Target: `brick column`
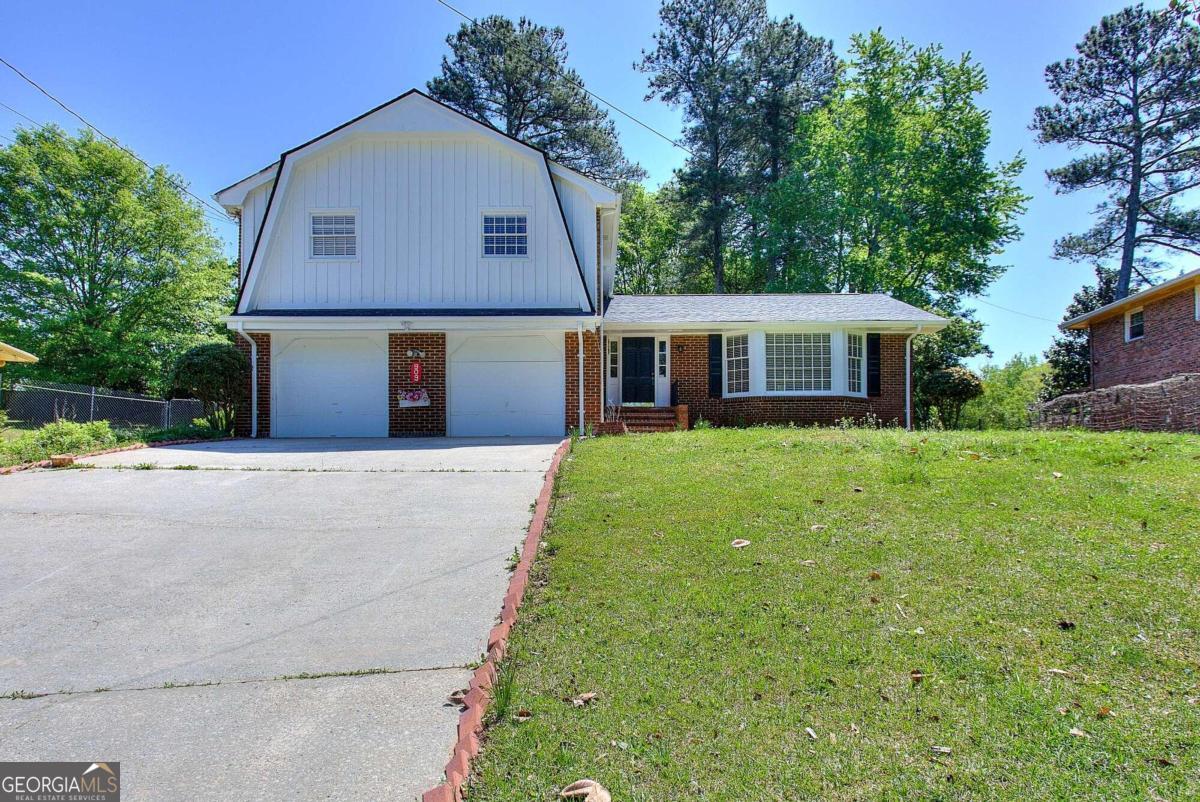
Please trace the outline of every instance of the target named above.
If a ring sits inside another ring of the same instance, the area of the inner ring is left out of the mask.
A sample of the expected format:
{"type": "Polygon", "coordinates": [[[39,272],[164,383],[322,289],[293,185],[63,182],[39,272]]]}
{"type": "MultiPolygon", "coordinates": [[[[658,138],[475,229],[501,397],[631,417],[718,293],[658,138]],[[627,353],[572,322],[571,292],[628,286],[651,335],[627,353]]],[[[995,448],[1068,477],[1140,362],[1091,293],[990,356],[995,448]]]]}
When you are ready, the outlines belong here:
{"type": "MultiPolygon", "coordinates": [[[[258,420],[257,435],[261,438],[270,437],[271,389],[270,385],[271,337],[270,333],[246,333],[255,342],[257,352],[258,420]]],[[[250,437],[252,429],[252,420],[250,404],[251,394],[251,377],[248,371],[245,382],[246,402],[238,406],[235,417],[235,432],[238,436],[250,437]]],[[[247,361],[251,361],[251,351],[250,346],[241,335],[235,335],[235,345],[246,357],[247,361]]]]}
{"type": "Polygon", "coordinates": [[[446,335],[442,332],[428,332],[412,333],[392,332],[388,334],[389,410],[389,437],[419,436],[445,436],[447,432],[446,406],[446,335]],[[399,392],[423,388],[430,394],[430,406],[401,408],[399,404],[399,392]],[[408,349],[420,349],[426,355],[420,360],[423,371],[422,381],[418,384],[410,382],[409,365],[414,360],[407,355],[408,349]]]}
{"type": "MultiPolygon", "coordinates": [[[[584,391],[585,401],[584,405],[585,425],[599,423],[601,411],[600,367],[601,363],[600,343],[598,332],[584,330],[584,391]]],[[[579,392],[578,371],[578,332],[569,330],[565,335],[565,417],[567,429],[578,427],[579,392]]]]}

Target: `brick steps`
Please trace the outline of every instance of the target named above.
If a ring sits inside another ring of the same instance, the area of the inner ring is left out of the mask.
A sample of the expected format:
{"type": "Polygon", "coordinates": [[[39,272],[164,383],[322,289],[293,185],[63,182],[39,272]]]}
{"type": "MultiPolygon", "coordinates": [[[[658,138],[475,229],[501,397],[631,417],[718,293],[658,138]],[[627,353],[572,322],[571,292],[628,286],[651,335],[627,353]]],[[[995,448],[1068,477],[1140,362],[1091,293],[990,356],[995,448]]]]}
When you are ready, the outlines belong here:
{"type": "Polygon", "coordinates": [[[676,414],[674,409],[670,407],[622,407],[620,420],[624,422],[630,432],[665,432],[676,431],[676,414]]]}

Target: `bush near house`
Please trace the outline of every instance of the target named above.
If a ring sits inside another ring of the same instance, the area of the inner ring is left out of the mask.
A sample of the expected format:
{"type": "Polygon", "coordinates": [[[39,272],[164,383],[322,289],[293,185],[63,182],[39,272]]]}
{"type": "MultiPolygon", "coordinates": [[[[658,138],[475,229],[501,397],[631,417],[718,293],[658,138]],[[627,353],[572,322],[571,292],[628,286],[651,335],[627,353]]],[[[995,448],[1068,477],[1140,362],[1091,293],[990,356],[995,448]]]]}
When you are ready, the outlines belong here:
{"type": "Polygon", "coordinates": [[[133,430],[112,428],[108,422],[77,423],[70,421],[58,421],[30,431],[10,432],[17,435],[9,439],[0,438],[0,467],[45,460],[57,454],[79,455],[121,446],[184,439],[205,439],[225,437],[226,431],[212,429],[203,421],[167,429],[147,429],[133,430]]]}
{"type": "Polygon", "coordinates": [[[226,343],[207,343],[193,347],[181,356],[175,366],[174,381],[175,391],[185,397],[193,397],[203,402],[205,408],[213,410],[206,419],[212,429],[225,432],[232,432],[237,405],[243,402],[247,394],[247,378],[250,367],[246,356],[233,345],[226,343]]]}
{"type": "Polygon", "coordinates": [[[1032,426],[1031,409],[1040,399],[1050,367],[1035,356],[1026,357],[1019,353],[1003,365],[984,365],[980,371],[983,393],[980,397],[970,400],[963,408],[959,424],[963,429],[1024,429],[1032,426]]]}
{"type": "Polygon", "coordinates": [[[715,430],[582,441],[564,467],[548,533],[503,668],[512,687],[507,712],[489,734],[469,793],[472,800],[550,799],[571,781],[592,777],[622,801],[759,800],[1083,800],[1200,798],[1200,494],[1200,439],[1188,435],[797,429],[715,430]],[[589,691],[598,696],[580,707],[570,701],[589,691]]]}

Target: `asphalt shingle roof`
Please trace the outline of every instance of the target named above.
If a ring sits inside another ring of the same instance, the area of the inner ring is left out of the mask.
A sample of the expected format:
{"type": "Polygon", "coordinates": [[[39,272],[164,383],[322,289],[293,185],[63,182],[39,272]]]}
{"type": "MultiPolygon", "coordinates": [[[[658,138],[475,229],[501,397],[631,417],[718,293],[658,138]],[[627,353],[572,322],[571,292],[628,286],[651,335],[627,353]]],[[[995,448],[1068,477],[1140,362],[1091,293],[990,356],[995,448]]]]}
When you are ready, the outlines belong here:
{"type": "Polygon", "coordinates": [[[755,295],[614,295],[605,314],[605,321],[615,323],[729,323],[752,322],[842,322],[945,323],[944,318],[882,294],[759,294],[755,295]]]}

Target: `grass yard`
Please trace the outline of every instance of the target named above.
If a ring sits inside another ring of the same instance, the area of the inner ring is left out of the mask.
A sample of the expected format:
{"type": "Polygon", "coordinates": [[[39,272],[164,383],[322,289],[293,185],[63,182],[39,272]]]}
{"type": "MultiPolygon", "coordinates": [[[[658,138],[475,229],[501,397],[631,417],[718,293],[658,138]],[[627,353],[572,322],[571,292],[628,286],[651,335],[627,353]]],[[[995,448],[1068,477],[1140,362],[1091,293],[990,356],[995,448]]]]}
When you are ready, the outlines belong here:
{"type": "Polygon", "coordinates": [[[587,777],[606,785],[617,802],[680,800],[1022,799],[1187,800],[1200,798],[1200,436],[1063,433],[907,433],[896,431],[749,429],[606,438],[579,443],[560,480],[553,521],[497,692],[498,721],[488,736],[469,797],[473,800],[552,800],[568,782],[587,777]],[[599,695],[580,708],[569,700],[588,691],[599,695]],[[752,541],[742,550],[729,546],[736,537],[752,541]]]}

